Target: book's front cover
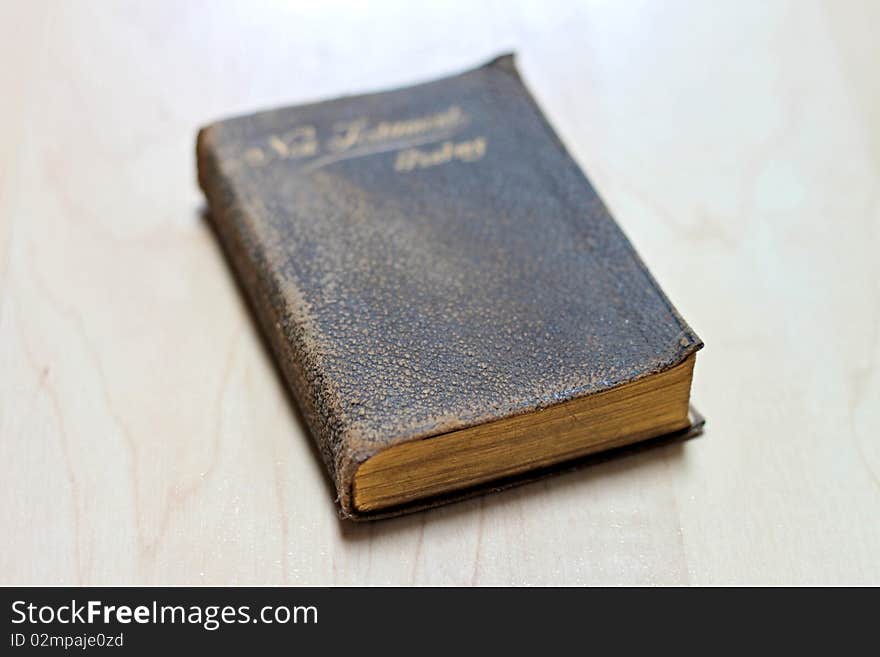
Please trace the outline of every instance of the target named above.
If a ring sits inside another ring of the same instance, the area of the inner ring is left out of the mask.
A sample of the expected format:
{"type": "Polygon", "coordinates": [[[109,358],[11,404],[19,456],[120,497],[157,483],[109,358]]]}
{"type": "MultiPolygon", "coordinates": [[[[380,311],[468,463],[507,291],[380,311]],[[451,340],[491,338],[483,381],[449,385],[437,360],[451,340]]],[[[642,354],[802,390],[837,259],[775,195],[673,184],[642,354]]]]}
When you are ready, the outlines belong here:
{"type": "Polygon", "coordinates": [[[360,463],[389,446],[523,413],[609,389],[669,369],[699,349],[703,344],[670,304],[582,172],[562,146],[521,81],[509,55],[467,73],[411,88],[261,113],[217,123],[199,133],[199,173],[219,234],[240,276],[336,484],[343,515],[358,515],[351,503],[351,477],[360,463]]]}

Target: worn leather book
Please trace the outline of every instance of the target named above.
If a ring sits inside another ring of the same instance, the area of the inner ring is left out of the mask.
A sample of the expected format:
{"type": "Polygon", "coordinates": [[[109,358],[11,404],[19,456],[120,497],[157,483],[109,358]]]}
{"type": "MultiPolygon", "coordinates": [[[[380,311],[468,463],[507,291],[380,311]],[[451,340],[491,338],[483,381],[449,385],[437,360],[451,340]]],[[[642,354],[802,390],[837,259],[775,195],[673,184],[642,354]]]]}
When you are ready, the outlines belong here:
{"type": "Polygon", "coordinates": [[[697,424],[688,412],[694,357],[703,344],[674,309],[540,111],[508,55],[463,74],[407,88],[258,113],[215,123],[199,131],[197,147],[199,181],[209,201],[211,218],[336,486],[340,513],[347,518],[374,518],[437,504],[542,475],[594,453],[649,439],[692,432],[697,424]]]}

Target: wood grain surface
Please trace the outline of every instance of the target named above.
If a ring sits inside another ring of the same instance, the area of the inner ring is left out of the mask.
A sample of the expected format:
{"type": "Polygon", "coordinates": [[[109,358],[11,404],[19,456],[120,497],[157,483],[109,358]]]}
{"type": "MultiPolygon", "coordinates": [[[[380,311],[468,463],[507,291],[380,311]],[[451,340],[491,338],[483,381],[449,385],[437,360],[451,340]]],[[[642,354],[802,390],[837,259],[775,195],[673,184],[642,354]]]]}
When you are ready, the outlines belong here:
{"type": "Polygon", "coordinates": [[[216,583],[399,584],[623,584],[880,583],[880,77],[879,4],[874,2],[705,2],[359,3],[69,2],[0,0],[0,535],[0,584],[216,583]],[[509,492],[391,521],[354,526],[337,520],[324,473],[202,214],[204,203],[195,183],[194,142],[197,126],[228,115],[415,82],[466,68],[507,49],[518,50],[521,69],[542,106],[677,306],[707,344],[696,365],[694,401],[709,420],[705,437],[599,465],[509,492]]]}

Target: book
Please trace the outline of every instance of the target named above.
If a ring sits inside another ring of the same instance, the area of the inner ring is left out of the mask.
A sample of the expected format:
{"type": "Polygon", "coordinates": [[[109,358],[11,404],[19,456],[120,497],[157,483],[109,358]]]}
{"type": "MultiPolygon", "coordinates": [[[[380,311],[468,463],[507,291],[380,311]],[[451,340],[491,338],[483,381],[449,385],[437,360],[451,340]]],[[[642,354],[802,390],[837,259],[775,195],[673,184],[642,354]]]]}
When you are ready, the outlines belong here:
{"type": "Polygon", "coordinates": [[[335,485],[340,516],[353,519],[379,518],[450,501],[546,474],[597,452],[699,428],[688,408],[695,354],[704,344],[675,310],[541,112],[520,77],[512,55],[505,55],[469,72],[407,88],[267,111],[217,122],[200,130],[197,141],[198,177],[209,203],[211,220],[335,485]]]}

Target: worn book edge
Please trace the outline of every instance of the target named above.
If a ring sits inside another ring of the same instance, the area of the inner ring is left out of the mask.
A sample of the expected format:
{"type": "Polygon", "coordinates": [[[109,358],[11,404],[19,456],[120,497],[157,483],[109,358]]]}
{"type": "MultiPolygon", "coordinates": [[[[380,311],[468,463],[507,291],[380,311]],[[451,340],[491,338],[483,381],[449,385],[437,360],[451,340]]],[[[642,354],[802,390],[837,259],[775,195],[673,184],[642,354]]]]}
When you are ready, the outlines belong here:
{"type": "Polygon", "coordinates": [[[689,426],[667,434],[623,445],[544,467],[530,470],[519,474],[437,496],[422,499],[402,506],[385,508],[369,513],[355,513],[346,517],[351,520],[358,521],[382,520],[395,517],[405,513],[417,512],[438,506],[467,500],[483,494],[501,492],[543,480],[549,477],[575,473],[584,469],[616,459],[632,457],[698,437],[703,434],[706,422],[704,418],[691,403],[688,410],[689,426]]]}

